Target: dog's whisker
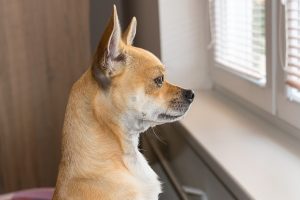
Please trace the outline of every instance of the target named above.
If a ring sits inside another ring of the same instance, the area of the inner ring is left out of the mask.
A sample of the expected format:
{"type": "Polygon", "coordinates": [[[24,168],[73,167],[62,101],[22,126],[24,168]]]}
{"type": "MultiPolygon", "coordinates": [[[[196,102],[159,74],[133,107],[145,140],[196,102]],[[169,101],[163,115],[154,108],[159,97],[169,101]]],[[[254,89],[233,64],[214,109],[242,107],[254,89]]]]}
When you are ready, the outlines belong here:
{"type": "Polygon", "coordinates": [[[153,133],[158,140],[159,141],[164,144],[166,145],[166,143],[158,136],[154,130],[154,129],[152,126],[151,129],[153,133]]]}
{"type": "Polygon", "coordinates": [[[141,151],[147,152],[148,150],[147,149],[139,148],[140,152],[141,151]]]}

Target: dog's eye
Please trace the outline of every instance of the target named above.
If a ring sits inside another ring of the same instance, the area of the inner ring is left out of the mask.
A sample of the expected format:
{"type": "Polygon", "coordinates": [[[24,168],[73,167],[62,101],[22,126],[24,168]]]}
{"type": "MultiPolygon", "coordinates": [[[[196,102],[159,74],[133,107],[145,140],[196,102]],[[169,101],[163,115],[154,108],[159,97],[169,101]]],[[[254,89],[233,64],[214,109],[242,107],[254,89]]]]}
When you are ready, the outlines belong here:
{"type": "Polygon", "coordinates": [[[154,79],[155,84],[159,87],[161,87],[164,81],[164,76],[160,76],[154,79]]]}

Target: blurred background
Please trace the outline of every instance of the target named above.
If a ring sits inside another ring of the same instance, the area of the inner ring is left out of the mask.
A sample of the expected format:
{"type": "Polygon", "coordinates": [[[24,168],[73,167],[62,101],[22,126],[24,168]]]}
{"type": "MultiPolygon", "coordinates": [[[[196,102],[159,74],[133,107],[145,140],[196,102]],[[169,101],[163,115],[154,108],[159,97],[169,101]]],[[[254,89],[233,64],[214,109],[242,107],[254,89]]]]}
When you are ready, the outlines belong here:
{"type": "Polygon", "coordinates": [[[101,1],[97,0],[84,1],[76,0],[53,0],[49,1],[29,0],[0,0],[0,160],[0,193],[26,188],[41,186],[54,186],[56,178],[60,154],[60,138],[66,103],[71,86],[90,65],[92,55],[96,47],[112,11],[113,3],[117,6],[122,27],[126,27],[133,16],[137,17],[138,25],[135,45],[149,50],[165,61],[168,71],[169,79],[188,88],[209,87],[209,81],[206,72],[206,47],[208,39],[208,24],[203,21],[208,18],[206,1],[193,1],[183,2],[179,1],[125,0],[114,1],[110,0],[101,1]],[[161,40],[165,40],[162,45],[161,40]]]}

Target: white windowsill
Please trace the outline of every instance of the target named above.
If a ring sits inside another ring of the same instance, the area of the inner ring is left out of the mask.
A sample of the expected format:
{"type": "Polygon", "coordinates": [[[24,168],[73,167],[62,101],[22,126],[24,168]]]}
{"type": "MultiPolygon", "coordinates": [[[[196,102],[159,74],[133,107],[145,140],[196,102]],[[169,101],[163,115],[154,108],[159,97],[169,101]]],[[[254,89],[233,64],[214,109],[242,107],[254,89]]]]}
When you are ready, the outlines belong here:
{"type": "Polygon", "coordinates": [[[239,199],[272,200],[300,200],[300,140],[293,136],[279,129],[238,104],[215,92],[211,91],[198,91],[194,102],[188,114],[181,122],[181,123],[199,146],[206,152],[210,166],[239,199]],[[209,162],[211,158],[214,162],[209,162]]]}

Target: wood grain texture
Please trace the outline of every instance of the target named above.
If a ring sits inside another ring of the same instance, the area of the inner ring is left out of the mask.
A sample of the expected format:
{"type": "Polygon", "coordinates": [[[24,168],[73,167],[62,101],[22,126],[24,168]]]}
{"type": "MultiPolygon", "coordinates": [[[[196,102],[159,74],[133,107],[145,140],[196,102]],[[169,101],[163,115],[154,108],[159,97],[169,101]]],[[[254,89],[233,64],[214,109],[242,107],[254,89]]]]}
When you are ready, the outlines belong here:
{"type": "Polygon", "coordinates": [[[40,186],[54,186],[56,178],[57,168],[60,156],[60,138],[65,108],[69,91],[72,84],[88,66],[90,62],[89,13],[89,1],[71,0],[53,0],[49,1],[31,0],[0,0],[0,193],[25,188],[40,186]]]}

